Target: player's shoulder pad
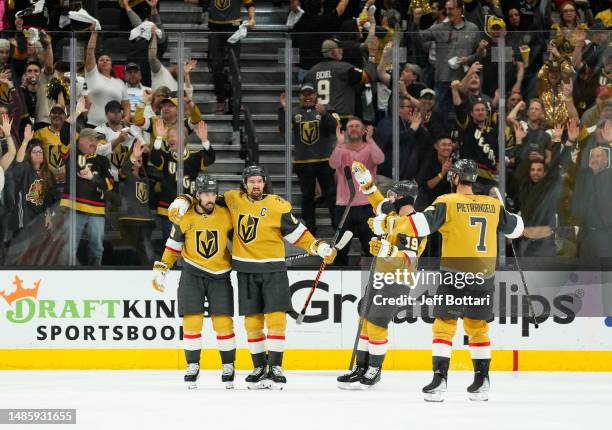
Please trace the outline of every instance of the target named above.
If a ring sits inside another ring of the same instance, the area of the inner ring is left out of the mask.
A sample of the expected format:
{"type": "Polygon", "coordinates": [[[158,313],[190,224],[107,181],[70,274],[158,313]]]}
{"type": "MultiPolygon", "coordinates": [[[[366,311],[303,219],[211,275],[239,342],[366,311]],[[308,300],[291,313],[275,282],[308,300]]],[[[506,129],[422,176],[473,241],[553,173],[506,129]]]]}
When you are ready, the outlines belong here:
{"type": "Polygon", "coordinates": [[[445,194],[438,197],[435,200],[432,204],[432,206],[437,204],[442,203],[446,204],[450,202],[456,201],[458,195],[453,193],[448,193],[450,194],[445,194]]]}
{"type": "Polygon", "coordinates": [[[280,196],[279,196],[275,194],[270,194],[269,197],[274,203],[275,206],[279,209],[281,213],[290,212],[292,209],[292,205],[286,200],[280,196]]]}
{"type": "Polygon", "coordinates": [[[228,204],[229,203],[236,200],[240,198],[241,193],[239,189],[234,189],[224,192],[223,196],[228,204]]]}

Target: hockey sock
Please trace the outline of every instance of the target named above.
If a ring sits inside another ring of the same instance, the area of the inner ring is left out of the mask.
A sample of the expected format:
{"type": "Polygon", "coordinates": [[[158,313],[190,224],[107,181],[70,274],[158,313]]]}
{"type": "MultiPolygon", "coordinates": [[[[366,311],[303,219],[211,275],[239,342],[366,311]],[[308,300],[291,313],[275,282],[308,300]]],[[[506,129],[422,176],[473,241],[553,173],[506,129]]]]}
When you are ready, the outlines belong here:
{"type": "Polygon", "coordinates": [[[268,364],[271,366],[281,366],[282,364],[285,341],[286,321],[286,312],[272,312],[265,315],[266,324],[268,333],[266,342],[268,354],[268,364]]]}
{"type": "Polygon", "coordinates": [[[369,359],[369,366],[382,367],[383,362],[387,351],[388,343],[388,329],[377,325],[367,320],[368,343],[369,359]]]}
{"type": "Polygon", "coordinates": [[[491,352],[490,339],[488,335],[488,323],[484,320],[476,320],[469,318],[464,318],[463,322],[465,331],[469,337],[469,344],[471,356],[473,360],[490,360],[491,356],[491,352]]]}
{"type": "Polygon", "coordinates": [[[191,314],[183,316],[183,342],[185,353],[185,358],[187,363],[200,363],[200,358],[202,343],[202,337],[201,333],[203,325],[203,314],[191,314]]]}
{"type": "Polygon", "coordinates": [[[236,355],[236,345],[235,336],[233,328],[233,320],[231,316],[227,315],[213,315],[211,319],[216,334],[219,352],[221,357],[222,364],[234,363],[236,355]]]}
{"type": "Polygon", "coordinates": [[[254,367],[261,367],[266,365],[265,336],[263,332],[264,324],[264,314],[252,314],[245,317],[245,326],[249,348],[251,355],[254,367]]]}
{"type": "Polygon", "coordinates": [[[448,320],[440,318],[436,318],[433,325],[432,356],[433,370],[436,371],[439,366],[437,365],[446,363],[445,368],[446,368],[445,373],[448,369],[448,363],[450,360],[452,348],[452,340],[456,332],[457,320],[448,320]]]}
{"type": "Polygon", "coordinates": [[[364,319],[359,337],[356,354],[356,363],[358,367],[364,368],[368,367],[369,356],[369,352],[368,347],[369,341],[367,329],[367,319],[364,319]]]}

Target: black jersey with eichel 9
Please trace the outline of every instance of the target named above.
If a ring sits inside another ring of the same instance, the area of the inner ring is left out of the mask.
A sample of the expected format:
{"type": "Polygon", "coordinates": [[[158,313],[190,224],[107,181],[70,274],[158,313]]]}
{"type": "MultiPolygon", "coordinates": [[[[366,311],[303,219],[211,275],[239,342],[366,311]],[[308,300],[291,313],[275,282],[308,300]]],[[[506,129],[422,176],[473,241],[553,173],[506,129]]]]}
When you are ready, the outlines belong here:
{"type": "Polygon", "coordinates": [[[425,210],[409,216],[398,217],[393,222],[393,232],[400,232],[409,236],[424,237],[438,230],[442,236],[441,269],[469,273],[481,273],[485,279],[494,276],[498,244],[498,231],[502,232],[510,239],[519,237],[523,230],[523,222],[520,216],[510,213],[503,207],[498,199],[489,196],[453,193],[440,196],[425,210]]]}
{"type": "MultiPolygon", "coordinates": [[[[150,154],[150,162],[156,170],[163,172],[163,177],[161,180],[161,190],[158,203],[157,214],[163,216],[167,216],[168,207],[176,196],[177,184],[176,172],[178,163],[178,158],[176,153],[153,149],[150,154]]],[[[183,160],[183,186],[186,192],[191,192],[192,184],[199,172],[205,170],[206,167],[214,163],[215,159],[215,153],[212,146],[207,150],[193,151],[185,149],[183,160]]]]}
{"type": "Polygon", "coordinates": [[[184,261],[193,268],[200,270],[213,277],[227,277],[231,269],[231,256],[228,249],[228,245],[232,231],[232,220],[228,209],[216,204],[211,214],[205,214],[198,204],[188,209],[177,225],[174,223],[161,260],[170,267],[174,265],[179,256],[183,257],[184,261]]]}
{"type": "Polygon", "coordinates": [[[240,272],[251,273],[261,273],[285,270],[285,249],[284,240],[302,248],[312,255],[317,252],[313,248],[316,240],[308,230],[291,212],[292,207],[290,203],[277,195],[271,194],[264,195],[262,199],[256,200],[249,198],[247,194],[238,190],[229,190],[217,201],[229,208],[232,218],[234,231],[232,245],[232,268],[240,272]]]}
{"type": "Polygon", "coordinates": [[[318,97],[318,103],[325,105],[331,105],[342,119],[355,114],[356,89],[358,85],[368,82],[370,79],[367,73],[363,70],[356,67],[349,63],[330,59],[316,64],[306,75],[304,82],[311,82],[315,85],[318,97]]]}

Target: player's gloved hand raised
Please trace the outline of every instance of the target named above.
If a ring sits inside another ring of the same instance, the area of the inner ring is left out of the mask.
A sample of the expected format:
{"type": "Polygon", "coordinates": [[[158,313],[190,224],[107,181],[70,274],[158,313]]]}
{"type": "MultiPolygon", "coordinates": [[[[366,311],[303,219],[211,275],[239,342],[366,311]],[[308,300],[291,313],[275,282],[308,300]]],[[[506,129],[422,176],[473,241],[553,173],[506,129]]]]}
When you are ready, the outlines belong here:
{"type": "Polygon", "coordinates": [[[189,208],[191,203],[187,196],[178,196],[170,205],[168,209],[168,218],[172,223],[177,224],[179,223],[181,219],[189,208]]]}
{"type": "Polygon", "coordinates": [[[156,290],[160,292],[165,292],[165,277],[169,269],[168,265],[161,261],[155,261],[153,268],[153,274],[154,274],[152,282],[152,287],[156,290]]]}
{"type": "Polygon", "coordinates": [[[352,170],[356,179],[360,186],[361,191],[366,195],[374,192],[378,189],[374,184],[371,173],[363,163],[356,161],[352,162],[352,170]]]}
{"type": "Polygon", "coordinates": [[[323,258],[326,265],[332,264],[337,254],[337,249],[333,248],[327,243],[323,241],[319,241],[319,242],[316,248],[316,254],[323,258]]]}
{"type": "Polygon", "coordinates": [[[369,244],[370,252],[373,256],[378,257],[389,258],[396,257],[398,253],[398,247],[393,245],[388,241],[384,239],[372,238],[369,244]]]}
{"type": "Polygon", "coordinates": [[[393,227],[397,216],[391,215],[381,214],[374,217],[368,219],[368,224],[376,236],[380,236],[384,235],[393,234],[393,227]]]}

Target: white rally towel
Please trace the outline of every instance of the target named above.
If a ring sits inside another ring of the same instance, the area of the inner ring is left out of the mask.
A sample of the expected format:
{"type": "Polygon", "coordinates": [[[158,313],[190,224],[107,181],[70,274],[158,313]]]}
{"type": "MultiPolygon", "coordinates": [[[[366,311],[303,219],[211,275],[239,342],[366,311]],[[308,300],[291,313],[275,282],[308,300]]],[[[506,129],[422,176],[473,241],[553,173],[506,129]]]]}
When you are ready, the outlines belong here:
{"type": "Polygon", "coordinates": [[[248,21],[244,20],[240,25],[238,30],[236,31],[228,38],[227,42],[231,44],[233,44],[243,39],[247,36],[247,27],[248,21]]]}
{"type": "Polygon", "coordinates": [[[70,19],[76,21],[93,24],[95,22],[95,29],[100,32],[101,26],[98,20],[93,17],[84,9],[81,9],[77,11],[70,11],[68,14],[70,19]]]}
{"type": "MultiPolygon", "coordinates": [[[[140,37],[146,40],[150,40],[152,35],[152,28],[154,25],[154,23],[150,21],[144,21],[139,25],[131,30],[129,40],[133,40],[140,37]]],[[[159,28],[155,31],[158,39],[162,37],[163,33],[159,28]]]]}
{"type": "Polygon", "coordinates": [[[45,5],[45,0],[38,0],[37,2],[27,8],[17,12],[15,15],[16,17],[20,17],[32,15],[37,14],[43,12],[45,5]]]}
{"type": "Polygon", "coordinates": [[[293,28],[301,18],[304,13],[304,11],[299,5],[296,11],[291,10],[287,18],[286,25],[289,28],[293,28]]]}

